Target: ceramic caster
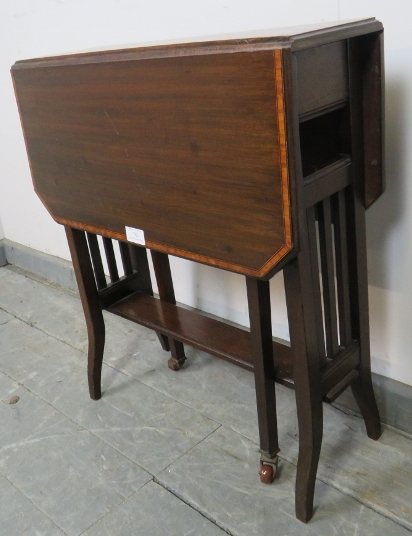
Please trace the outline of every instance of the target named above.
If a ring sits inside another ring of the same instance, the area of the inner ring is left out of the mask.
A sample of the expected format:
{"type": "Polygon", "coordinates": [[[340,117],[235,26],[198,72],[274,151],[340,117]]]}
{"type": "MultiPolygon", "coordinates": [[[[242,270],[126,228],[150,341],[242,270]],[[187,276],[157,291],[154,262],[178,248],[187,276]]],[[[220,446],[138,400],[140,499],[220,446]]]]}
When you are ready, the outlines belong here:
{"type": "Polygon", "coordinates": [[[260,481],[265,484],[271,484],[275,480],[277,471],[277,466],[278,460],[276,456],[276,460],[272,462],[262,461],[261,464],[259,473],[260,477],[260,481]]]}

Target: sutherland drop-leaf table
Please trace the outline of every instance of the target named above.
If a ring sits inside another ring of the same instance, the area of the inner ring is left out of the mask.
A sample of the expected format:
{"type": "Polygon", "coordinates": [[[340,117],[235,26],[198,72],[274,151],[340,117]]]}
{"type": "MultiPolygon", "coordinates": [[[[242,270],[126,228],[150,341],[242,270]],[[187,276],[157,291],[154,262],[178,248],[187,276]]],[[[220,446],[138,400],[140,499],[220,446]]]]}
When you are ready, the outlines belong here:
{"type": "Polygon", "coordinates": [[[322,402],[331,402],[350,385],[372,440],[381,435],[379,415],[371,383],[365,231],[365,210],[383,192],[383,111],[382,26],[376,19],[264,32],[187,43],[128,48],[20,61],[11,68],[35,190],[54,219],[65,226],[87,324],[89,340],[88,376],[91,398],[100,399],[105,331],[103,309],[155,330],[164,349],[171,352],[168,366],[177,371],[185,360],[183,342],[253,371],[255,376],[261,454],[261,481],[271,483],[276,473],[278,446],[275,393],[275,380],[295,389],[299,427],[299,454],[296,483],[296,517],[305,522],[312,517],[314,488],[323,432],[322,402]],[[250,317],[250,332],[176,305],[168,254],[245,275],[250,317]],[[291,344],[291,348],[272,340],[269,279],[282,269],[284,275],[291,344]],[[160,298],[153,296],[147,252],[151,251],[160,298]],[[104,250],[110,277],[107,281],[102,260],[104,250]],[[116,261],[117,240],[121,256],[121,268],[116,261]]]}

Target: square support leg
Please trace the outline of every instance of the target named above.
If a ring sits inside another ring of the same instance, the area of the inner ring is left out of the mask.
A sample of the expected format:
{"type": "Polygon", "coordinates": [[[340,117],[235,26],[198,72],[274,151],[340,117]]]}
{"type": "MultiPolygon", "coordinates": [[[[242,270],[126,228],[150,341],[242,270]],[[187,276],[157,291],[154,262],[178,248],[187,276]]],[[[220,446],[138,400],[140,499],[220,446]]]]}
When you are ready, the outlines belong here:
{"type": "Polygon", "coordinates": [[[247,277],[246,279],[249,311],[251,338],[257,404],[261,459],[261,481],[265,483],[271,483],[276,476],[277,460],[277,455],[279,451],[276,408],[275,381],[275,373],[273,357],[273,350],[269,282],[247,277]]]}
{"type": "MultiPolygon", "coordinates": [[[[168,256],[167,254],[155,251],[151,251],[153,263],[158,289],[160,299],[176,305],[173,283],[168,256]]],[[[183,343],[168,336],[168,347],[170,347],[171,357],[168,361],[169,368],[176,371],[182,367],[186,359],[183,343]]]]}

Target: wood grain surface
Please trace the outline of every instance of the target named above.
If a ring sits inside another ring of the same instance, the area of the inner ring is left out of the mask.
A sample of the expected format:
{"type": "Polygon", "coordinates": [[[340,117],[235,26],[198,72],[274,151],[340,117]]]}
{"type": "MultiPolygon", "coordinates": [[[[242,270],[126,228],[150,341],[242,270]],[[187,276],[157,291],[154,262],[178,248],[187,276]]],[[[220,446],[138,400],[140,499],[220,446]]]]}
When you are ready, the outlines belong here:
{"type": "Polygon", "coordinates": [[[26,68],[20,63],[13,75],[35,189],[56,221],[74,227],[125,240],[125,226],[143,229],[148,247],[257,277],[265,275],[292,248],[286,143],[282,64],[282,50],[130,60],[126,53],[122,60],[96,62],[92,64],[46,65],[33,68],[29,61],[26,68]]]}

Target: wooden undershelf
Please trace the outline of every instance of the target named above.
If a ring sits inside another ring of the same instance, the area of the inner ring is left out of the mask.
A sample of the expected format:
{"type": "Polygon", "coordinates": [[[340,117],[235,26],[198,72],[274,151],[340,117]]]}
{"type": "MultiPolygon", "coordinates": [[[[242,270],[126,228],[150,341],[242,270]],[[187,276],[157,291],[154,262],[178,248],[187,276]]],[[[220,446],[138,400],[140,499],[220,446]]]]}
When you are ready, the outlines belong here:
{"type": "MultiPolygon", "coordinates": [[[[180,307],[139,292],[136,292],[107,308],[110,312],[180,341],[249,370],[253,370],[252,354],[250,344],[250,335],[248,331],[209,317],[197,312],[180,307]]],[[[273,345],[276,376],[275,380],[288,386],[294,386],[291,382],[293,372],[290,347],[274,341],[273,345]]]]}

